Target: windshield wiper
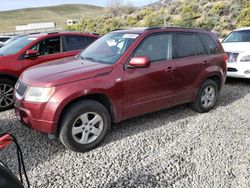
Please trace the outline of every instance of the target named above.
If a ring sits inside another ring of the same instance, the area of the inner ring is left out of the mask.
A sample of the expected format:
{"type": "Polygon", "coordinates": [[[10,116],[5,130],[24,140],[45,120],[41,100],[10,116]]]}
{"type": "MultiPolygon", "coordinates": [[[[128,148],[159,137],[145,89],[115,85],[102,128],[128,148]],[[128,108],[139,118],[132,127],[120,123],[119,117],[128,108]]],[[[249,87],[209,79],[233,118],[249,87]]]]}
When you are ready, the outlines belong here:
{"type": "Polygon", "coordinates": [[[91,57],[87,57],[79,56],[80,58],[84,60],[88,60],[94,62],[101,63],[101,62],[91,57]]]}

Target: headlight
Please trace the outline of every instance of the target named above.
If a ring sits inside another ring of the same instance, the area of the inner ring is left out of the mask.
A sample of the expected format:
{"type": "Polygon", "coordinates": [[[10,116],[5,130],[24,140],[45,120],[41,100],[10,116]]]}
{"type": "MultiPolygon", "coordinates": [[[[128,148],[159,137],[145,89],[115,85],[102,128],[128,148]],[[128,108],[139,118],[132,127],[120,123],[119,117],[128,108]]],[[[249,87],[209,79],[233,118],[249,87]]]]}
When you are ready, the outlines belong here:
{"type": "Polygon", "coordinates": [[[239,60],[242,62],[250,61],[250,55],[246,55],[248,56],[244,56],[239,60]]]}
{"type": "Polygon", "coordinates": [[[54,87],[49,88],[35,87],[30,87],[27,92],[24,99],[25,101],[34,102],[47,102],[49,99],[53,94],[55,90],[54,87]]]}

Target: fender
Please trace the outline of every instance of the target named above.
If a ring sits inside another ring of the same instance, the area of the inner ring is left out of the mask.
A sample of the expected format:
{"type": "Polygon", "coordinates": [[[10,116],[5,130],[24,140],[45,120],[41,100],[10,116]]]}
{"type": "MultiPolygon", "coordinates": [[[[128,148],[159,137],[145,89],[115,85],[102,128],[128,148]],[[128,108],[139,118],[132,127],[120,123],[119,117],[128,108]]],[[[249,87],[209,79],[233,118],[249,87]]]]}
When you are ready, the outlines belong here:
{"type": "Polygon", "coordinates": [[[194,83],[194,88],[197,88],[193,91],[195,91],[193,96],[193,100],[195,100],[197,95],[199,91],[199,89],[205,80],[210,79],[208,78],[213,77],[215,76],[219,78],[221,82],[221,85],[223,85],[225,80],[225,78],[223,78],[223,71],[219,66],[215,65],[214,66],[210,66],[203,70],[197,77],[194,83]]]}
{"type": "MultiPolygon", "coordinates": [[[[57,107],[54,108],[56,109],[53,121],[55,124],[56,125],[58,124],[60,117],[63,112],[67,107],[69,105],[79,100],[84,99],[93,99],[95,100],[94,96],[99,95],[101,95],[105,97],[109,101],[110,105],[110,111],[112,118],[114,122],[118,122],[121,118],[122,112],[119,111],[119,108],[116,108],[120,105],[116,103],[119,101],[116,101],[110,96],[102,89],[100,89],[96,90],[88,91],[86,94],[86,91],[81,91],[68,96],[62,100],[63,102],[57,107]]],[[[53,130],[57,130],[57,126],[56,128],[53,130]]]]}

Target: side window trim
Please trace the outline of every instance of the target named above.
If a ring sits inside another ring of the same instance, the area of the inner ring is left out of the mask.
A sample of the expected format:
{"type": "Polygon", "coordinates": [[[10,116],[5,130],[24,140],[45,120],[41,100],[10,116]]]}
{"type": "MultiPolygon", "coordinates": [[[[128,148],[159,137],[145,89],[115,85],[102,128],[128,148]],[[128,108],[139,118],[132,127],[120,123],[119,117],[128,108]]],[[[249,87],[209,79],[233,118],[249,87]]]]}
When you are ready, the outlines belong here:
{"type": "Polygon", "coordinates": [[[133,51],[132,55],[128,58],[128,62],[131,58],[133,58],[136,51],[143,43],[146,40],[150,37],[160,35],[164,35],[169,34],[170,36],[170,49],[167,50],[171,50],[169,52],[169,59],[165,59],[153,61],[150,62],[154,63],[154,64],[159,62],[159,63],[163,61],[171,61],[173,58],[173,32],[158,32],[160,33],[156,33],[150,34],[143,39],[137,46],[133,51]]]}

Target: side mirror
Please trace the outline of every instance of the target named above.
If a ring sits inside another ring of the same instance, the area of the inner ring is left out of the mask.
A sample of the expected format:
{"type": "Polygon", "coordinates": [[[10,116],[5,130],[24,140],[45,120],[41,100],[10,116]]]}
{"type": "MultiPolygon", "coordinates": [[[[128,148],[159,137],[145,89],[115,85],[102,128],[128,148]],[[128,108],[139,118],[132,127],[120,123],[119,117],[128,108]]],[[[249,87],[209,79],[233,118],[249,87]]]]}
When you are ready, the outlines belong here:
{"type": "Polygon", "coordinates": [[[36,50],[27,50],[25,56],[26,59],[33,58],[35,58],[39,56],[40,55],[38,51],[36,50]]]}
{"type": "Polygon", "coordinates": [[[133,57],[130,61],[128,65],[128,67],[133,68],[145,68],[149,67],[151,63],[150,62],[150,58],[148,57],[133,57]]]}

